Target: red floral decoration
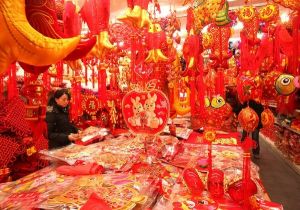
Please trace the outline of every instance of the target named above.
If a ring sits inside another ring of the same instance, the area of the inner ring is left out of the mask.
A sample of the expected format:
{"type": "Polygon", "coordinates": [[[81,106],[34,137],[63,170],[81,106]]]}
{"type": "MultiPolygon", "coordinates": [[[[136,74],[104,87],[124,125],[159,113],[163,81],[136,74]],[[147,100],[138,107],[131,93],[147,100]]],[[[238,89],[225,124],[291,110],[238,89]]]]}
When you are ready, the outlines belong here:
{"type": "Polygon", "coordinates": [[[240,124],[245,131],[250,132],[254,131],[256,127],[257,127],[259,122],[259,118],[255,111],[251,108],[249,107],[245,107],[247,108],[242,109],[238,116],[238,120],[240,124]]]}

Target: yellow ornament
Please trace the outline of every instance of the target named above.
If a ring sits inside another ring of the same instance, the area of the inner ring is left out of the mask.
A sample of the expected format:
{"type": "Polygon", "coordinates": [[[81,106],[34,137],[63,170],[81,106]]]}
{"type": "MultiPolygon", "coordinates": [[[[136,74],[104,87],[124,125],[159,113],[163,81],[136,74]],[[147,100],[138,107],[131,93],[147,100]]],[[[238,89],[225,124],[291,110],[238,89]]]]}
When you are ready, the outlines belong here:
{"type": "Polygon", "coordinates": [[[80,40],[80,36],[66,39],[53,39],[45,36],[35,30],[29,23],[26,17],[25,10],[25,0],[0,0],[0,23],[1,27],[0,40],[0,74],[4,73],[10,64],[16,61],[20,61],[35,66],[43,66],[55,63],[64,58],[75,49],[80,40]]]}

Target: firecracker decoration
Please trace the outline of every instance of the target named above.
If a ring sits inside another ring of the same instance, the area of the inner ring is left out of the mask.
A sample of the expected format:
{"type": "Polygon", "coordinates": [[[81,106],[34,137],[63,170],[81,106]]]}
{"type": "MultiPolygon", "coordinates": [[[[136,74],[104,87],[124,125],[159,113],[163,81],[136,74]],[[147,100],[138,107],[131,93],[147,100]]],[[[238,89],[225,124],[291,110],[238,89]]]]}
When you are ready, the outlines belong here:
{"type": "Polygon", "coordinates": [[[122,103],[122,108],[124,119],[128,128],[133,132],[137,134],[150,134],[154,135],[162,131],[167,124],[167,120],[169,116],[170,110],[170,106],[169,101],[165,94],[161,91],[154,89],[155,87],[148,83],[148,84],[146,89],[139,89],[133,90],[127,93],[124,97],[122,103]]]}
{"type": "Polygon", "coordinates": [[[85,112],[91,116],[95,116],[99,109],[100,109],[100,105],[99,101],[96,96],[91,94],[88,94],[83,96],[82,104],[82,108],[84,112],[85,112]]]}
{"type": "Polygon", "coordinates": [[[117,113],[115,102],[114,100],[110,101],[107,101],[108,107],[110,108],[109,113],[110,117],[110,121],[112,125],[113,130],[114,129],[117,123],[118,118],[117,113]]]}
{"type": "Polygon", "coordinates": [[[242,110],[238,116],[238,120],[242,128],[247,132],[253,132],[257,127],[259,122],[259,118],[257,114],[252,108],[248,107],[247,107],[243,109],[242,110]]]}

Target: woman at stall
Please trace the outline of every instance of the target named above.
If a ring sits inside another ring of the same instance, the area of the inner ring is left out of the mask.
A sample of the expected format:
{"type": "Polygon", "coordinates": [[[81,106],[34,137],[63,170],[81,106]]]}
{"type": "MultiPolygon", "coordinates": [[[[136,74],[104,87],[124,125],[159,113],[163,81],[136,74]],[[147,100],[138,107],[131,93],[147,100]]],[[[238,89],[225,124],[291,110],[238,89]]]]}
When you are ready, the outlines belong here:
{"type": "Polygon", "coordinates": [[[49,98],[46,115],[46,120],[48,131],[49,149],[57,148],[65,146],[78,139],[79,137],[78,130],[69,120],[69,104],[71,97],[69,93],[66,89],[59,89],[49,98]]]}

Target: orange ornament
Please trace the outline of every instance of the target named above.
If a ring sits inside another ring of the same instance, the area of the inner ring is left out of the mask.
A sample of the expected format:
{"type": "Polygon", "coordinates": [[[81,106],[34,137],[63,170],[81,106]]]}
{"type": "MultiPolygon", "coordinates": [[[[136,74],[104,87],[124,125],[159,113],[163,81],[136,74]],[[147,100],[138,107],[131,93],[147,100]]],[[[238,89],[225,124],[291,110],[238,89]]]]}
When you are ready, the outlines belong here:
{"type": "Polygon", "coordinates": [[[240,124],[243,128],[245,131],[250,132],[254,131],[256,127],[257,127],[259,122],[259,118],[257,114],[252,108],[248,107],[242,109],[238,116],[238,120],[240,124]]]}
{"type": "Polygon", "coordinates": [[[263,127],[269,127],[273,125],[275,120],[274,117],[274,116],[271,110],[269,109],[265,109],[261,114],[261,120],[263,127]]]}

